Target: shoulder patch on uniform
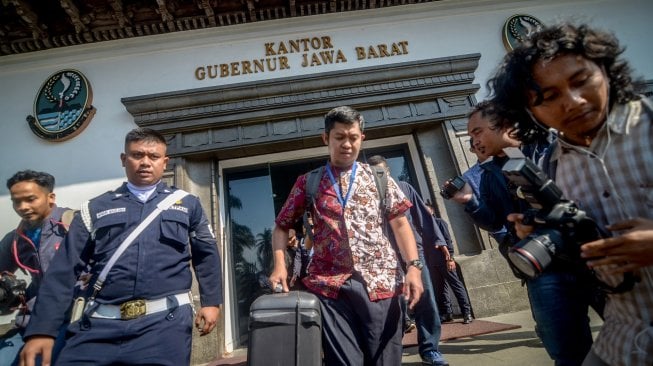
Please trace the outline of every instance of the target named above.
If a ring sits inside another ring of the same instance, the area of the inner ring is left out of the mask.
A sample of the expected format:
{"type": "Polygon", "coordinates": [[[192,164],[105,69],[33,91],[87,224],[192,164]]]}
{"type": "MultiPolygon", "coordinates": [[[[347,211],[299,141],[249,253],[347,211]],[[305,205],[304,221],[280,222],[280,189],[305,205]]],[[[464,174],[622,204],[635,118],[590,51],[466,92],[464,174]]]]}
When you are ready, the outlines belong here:
{"type": "Polygon", "coordinates": [[[88,232],[92,234],[93,236],[93,228],[91,216],[90,211],[90,201],[85,201],[81,206],[80,211],[80,215],[85,226],[88,232]]]}
{"type": "Polygon", "coordinates": [[[104,216],[117,213],[126,212],[126,207],[118,207],[120,208],[115,208],[107,210],[102,211],[97,213],[96,215],[96,219],[99,219],[104,216]]]}

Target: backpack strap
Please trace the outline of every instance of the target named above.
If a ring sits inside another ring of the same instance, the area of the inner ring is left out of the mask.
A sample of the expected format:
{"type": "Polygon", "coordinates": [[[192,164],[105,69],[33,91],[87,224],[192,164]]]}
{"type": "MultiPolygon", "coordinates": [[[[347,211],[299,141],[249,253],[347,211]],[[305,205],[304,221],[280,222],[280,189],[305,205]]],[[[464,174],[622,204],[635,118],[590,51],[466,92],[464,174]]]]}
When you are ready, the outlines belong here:
{"type": "MultiPolygon", "coordinates": [[[[377,165],[368,165],[372,170],[375,183],[377,190],[379,194],[379,202],[380,214],[382,219],[382,223],[383,233],[386,237],[389,237],[390,228],[385,214],[387,210],[387,203],[386,196],[388,180],[387,179],[387,170],[381,166],[377,165]]],[[[396,252],[399,253],[398,248],[394,248],[398,251],[396,252]]],[[[402,257],[398,253],[399,258],[402,257]]]]}
{"type": "Polygon", "coordinates": [[[325,166],[321,166],[309,172],[307,177],[305,190],[306,192],[306,203],[307,211],[313,207],[315,203],[315,197],[316,197],[320,182],[324,172],[325,166]]]}
{"type": "Polygon", "coordinates": [[[385,213],[387,209],[386,195],[387,189],[387,170],[380,166],[369,166],[373,170],[375,183],[380,197],[380,207],[383,213],[385,213]]]}
{"type": "Polygon", "coordinates": [[[305,191],[306,199],[306,208],[304,212],[303,225],[305,229],[307,234],[311,236],[311,239],[313,239],[312,234],[312,228],[308,222],[307,212],[312,211],[315,206],[315,200],[321,179],[323,175],[325,167],[321,166],[309,172],[306,181],[305,191]]]}

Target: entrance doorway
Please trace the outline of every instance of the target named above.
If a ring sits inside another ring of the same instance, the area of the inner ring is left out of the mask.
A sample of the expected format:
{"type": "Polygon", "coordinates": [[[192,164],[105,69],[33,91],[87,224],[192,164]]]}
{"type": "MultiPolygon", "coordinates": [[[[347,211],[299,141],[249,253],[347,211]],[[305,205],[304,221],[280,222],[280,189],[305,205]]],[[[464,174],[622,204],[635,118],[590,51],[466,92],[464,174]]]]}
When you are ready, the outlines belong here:
{"type": "MultiPolygon", "coordinates": [[[[226,321],[231,324],[232,336],[231,342],[227,339],[235,348],[246,346],[248,338],[249,307],[254,300],[264,292],[267,278],[271,271],[272,261],[272,251],[271,240],[275,217],[281,209],[298,176],[325,164],[327,160],[326,149],[315,151],[304,154],[297,151],[285,154],[287,160],[282,160],[283,156],[277,156],[280,160],[272,162],[273,157],[267,162],[247,162],[244,158],[230,167],[223,166],[223,182],[225,202],[225,226],[227,242],[225,256],[230,256],[225,271],[230,271],[231,282],[227,284],[231,307],[225,314],[230,314],[226,321]]],[[[415,170],[414,156],[414,144],[411,136],[404,136],[404,143],[397,144],[366,147],[358,161],[366,161],[367,157],[378,154],[385,157],[391,169],[391,174],[394,179],[408,181],[418,189],[417,178],[423,172],[415,170]]]]}

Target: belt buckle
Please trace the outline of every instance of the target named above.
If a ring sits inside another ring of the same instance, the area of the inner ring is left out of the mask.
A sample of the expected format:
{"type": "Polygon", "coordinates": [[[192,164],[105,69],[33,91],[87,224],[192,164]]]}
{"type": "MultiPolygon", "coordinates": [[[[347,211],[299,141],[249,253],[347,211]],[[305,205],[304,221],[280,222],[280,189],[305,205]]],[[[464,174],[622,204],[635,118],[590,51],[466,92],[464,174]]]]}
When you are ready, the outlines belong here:
{"type": "Polygon", "coordinates": [[[137,318],[146,314],[146,302],[142,299],[137,299],[139,300],[134,300],[126,302],[120,305],[121,320],[128,320],[137,318]]]}

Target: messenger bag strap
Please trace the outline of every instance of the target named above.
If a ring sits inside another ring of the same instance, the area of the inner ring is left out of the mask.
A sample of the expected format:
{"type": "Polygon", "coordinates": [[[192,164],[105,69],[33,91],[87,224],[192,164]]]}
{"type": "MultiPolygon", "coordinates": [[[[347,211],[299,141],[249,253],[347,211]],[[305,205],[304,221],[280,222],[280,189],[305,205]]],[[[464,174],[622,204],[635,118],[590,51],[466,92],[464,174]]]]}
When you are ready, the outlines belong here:
{"type": "Polygon", "coordinates": [[[101,272],[93,287],[94,291],[91,298],[94,299],[96,294],[100,291],[109,272],[117,260],[124,252],[127,248],[143,231],[161,212],[167,209],[177,201],[182,199],[190,193],[181,190],[176,190],[162,201],[158,203],[155,209],[135,228],[121,244],[111,257],[101,272]]]}

